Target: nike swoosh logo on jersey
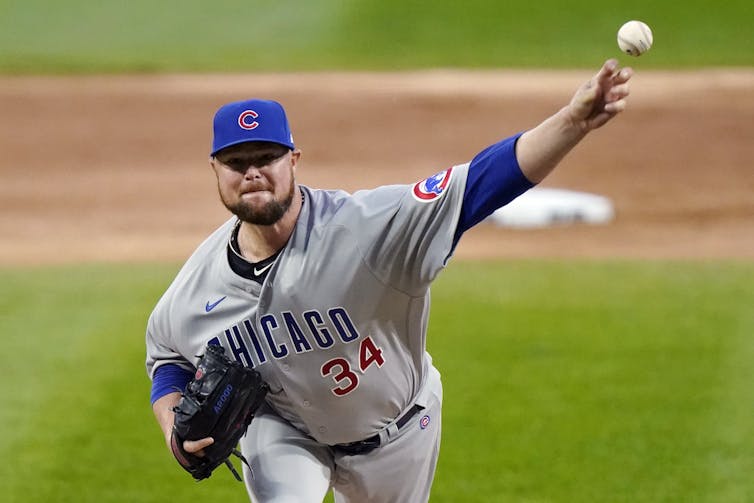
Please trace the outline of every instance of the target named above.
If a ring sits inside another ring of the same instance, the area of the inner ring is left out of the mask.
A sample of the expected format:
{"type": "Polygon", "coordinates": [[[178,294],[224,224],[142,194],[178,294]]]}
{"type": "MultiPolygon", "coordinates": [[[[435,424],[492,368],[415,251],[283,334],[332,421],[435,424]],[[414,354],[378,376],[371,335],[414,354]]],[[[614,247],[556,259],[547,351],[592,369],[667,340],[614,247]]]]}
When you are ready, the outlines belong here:
{"type": "Polygon", "coordinates": [[[253,271],[256,276],[258,276],[262,274],[270,268],[275,263],[273,262],[259,269],[258,270],[255,266],[253,270],[253,271]]]}
{"type": "Polygon", "coordinates": [[[227,297],[228,296],[223,296],[223,297],[213,303],[207,302],[205,306],[205,310],[208,314],[211,311],[227,297]]]}

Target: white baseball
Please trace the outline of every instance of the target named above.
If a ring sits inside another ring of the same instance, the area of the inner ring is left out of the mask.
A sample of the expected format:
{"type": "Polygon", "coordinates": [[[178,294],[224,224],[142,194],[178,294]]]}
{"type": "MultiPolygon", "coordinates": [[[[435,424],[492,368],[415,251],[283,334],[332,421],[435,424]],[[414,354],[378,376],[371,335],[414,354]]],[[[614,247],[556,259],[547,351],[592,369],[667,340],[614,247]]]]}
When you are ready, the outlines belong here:
{"type": "Polygon", "coordinates": [[[643,22],[636,20],[631,20],[622,25],[618,31],[617,36],[618,47],[624,52],[632,56],[639,56],[649,50],[653,42],[653,35],[649,26],[643,22]]]}

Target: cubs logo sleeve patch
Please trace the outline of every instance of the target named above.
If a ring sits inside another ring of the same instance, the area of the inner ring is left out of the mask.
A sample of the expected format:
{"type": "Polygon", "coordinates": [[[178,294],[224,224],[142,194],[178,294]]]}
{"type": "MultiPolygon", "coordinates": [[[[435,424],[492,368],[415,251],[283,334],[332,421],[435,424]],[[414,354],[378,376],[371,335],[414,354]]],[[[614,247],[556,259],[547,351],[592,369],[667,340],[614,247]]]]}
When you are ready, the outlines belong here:
{"type": "Polygon", "coordinates": [[[412,190],[412,194],[415,199],[420,202],[430,202],[442,197],[449,184],[453,169],[452,167],[444,171],[436,174],[414,184],[412,190]]]}

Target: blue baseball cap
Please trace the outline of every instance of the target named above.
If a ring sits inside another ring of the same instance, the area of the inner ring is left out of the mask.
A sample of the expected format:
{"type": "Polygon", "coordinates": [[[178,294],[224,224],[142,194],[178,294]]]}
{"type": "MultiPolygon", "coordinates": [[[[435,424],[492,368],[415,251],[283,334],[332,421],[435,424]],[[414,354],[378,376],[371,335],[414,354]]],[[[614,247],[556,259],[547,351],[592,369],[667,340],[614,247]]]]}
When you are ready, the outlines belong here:
{"type": "Polygon", "coordinates": [[[293,139],[284,109],[280,103],[271,100],[251,99],[226,104],[219,108],[214,117],[213,126],[213,137],[211,157],[224,148],[246,142],[260,141],[277,143],[294,150],[293,139]]]}

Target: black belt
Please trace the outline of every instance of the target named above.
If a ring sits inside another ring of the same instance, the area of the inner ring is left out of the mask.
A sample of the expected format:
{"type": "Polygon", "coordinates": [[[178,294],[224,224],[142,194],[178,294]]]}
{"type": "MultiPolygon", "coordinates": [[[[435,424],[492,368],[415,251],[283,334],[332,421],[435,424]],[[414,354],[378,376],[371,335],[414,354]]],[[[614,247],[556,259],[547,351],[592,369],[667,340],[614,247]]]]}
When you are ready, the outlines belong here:
{"type": "MultiPolygon", "coordinates": [[[[348,455],[359,455],[368,453],[375,449],[381,445],[380,437],[379,433],[366,439],[360,441],[343,444],[337,444],[332,446],[335,450],[348,455]]],[[[397,420],[395,424],[398,429],[400,429],[418,412],[423,409],[423,407],[415,404],[409,411],[397,420]]]]}

